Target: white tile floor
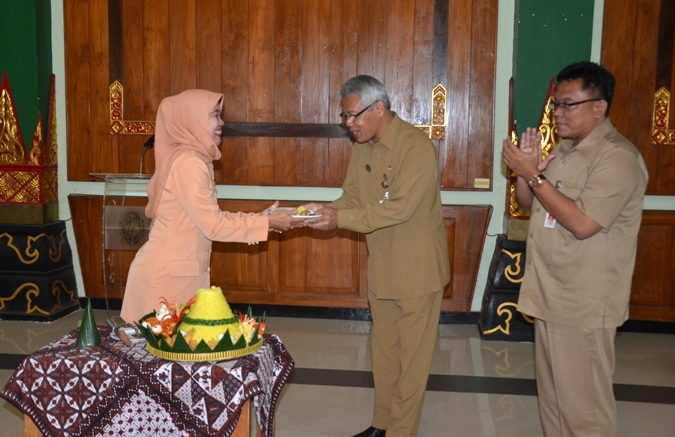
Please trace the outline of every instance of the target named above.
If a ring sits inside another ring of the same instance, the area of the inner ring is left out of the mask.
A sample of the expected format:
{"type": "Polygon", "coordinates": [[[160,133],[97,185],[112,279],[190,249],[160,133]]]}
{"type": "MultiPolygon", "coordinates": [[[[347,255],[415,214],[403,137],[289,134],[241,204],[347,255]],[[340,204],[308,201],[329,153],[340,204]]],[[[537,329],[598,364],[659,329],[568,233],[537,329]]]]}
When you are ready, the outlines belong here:
{"type": "MultiPolygon", "coordinates": [[[[535,396],[444,391],[427,391],[419,437],[542,437],[535,396]]],[[[292,383],[286,386],[276,407],[276,437],[305,437],[350,436],[369,426],[372,412],[373,392],[372,388],[292,383]]],[[[333,320],[276,318],[269,317],[268,332],[278,334],[295,360],[297,369],[370,371],[369,335],[370,323],[333,320]]],[[[490,342],[481,339],[475,326],[457,325],[440,325],[438,342],[432,370],[433,375],[502,378],[515,378],[529,382],[533,379],[533,345],[528,343],[490,342]]],[[[635,384],[648,391],[650,386],[675,388],[675,335],[630,333],[620,332],[616,340],[617,362],[615,384],[635,384]]],[[[63,334],[79,326],[83,312],[79,311],[51,323],[0,321],[0,354],[29,354],[63,334]]],[[[618,402],[619,437],[675,437],[675,400],[667,403],[618,402]]],[[[11,405],[0,398],[0,436],[15,437],[22,435],[23,415],[11,405]]],[[[0,370],[0,384],[4,385],[14,370],[0,370]]],[[[102,325],[107,317],[105,311],[95,311],[97,322],[102,325]]]]}

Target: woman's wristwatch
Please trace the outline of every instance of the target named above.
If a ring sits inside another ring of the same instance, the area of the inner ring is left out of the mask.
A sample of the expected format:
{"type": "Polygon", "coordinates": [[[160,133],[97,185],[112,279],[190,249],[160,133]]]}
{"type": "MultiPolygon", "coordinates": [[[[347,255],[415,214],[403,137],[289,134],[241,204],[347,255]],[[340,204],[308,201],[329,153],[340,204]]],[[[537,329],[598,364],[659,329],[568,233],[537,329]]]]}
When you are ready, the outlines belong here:
{"type": "Polygon", "coordinates": [[[532,177],[528,180],[528,184],[532,189],[539,187],[546,178],[543,174],[539,174],[532,177]]]}

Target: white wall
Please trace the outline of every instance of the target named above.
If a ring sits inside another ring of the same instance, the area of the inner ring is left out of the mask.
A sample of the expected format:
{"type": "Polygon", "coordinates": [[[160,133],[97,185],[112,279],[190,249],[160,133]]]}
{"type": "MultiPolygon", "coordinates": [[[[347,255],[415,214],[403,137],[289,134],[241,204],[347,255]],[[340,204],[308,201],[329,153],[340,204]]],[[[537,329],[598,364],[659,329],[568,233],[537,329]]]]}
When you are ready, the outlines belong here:
{"type": "MultiPolygon", "coordinates": [[[[493,184],[491,192],[465,192],[445,191],[441,193],[443,203],[449,205],[492,205],[493,211],[486,238],[471,310],[479,311],[497,235],[506,231],[505,211],[507,178],[501,160],[501,141],[507,136],[508,116],[508,84],[513,68],[515,0],[500,0],[498,15],[498,36],[496,70],[495,121],[493,184]]],[[[63,0],[51,0],[52,14],[53,67],[56,78],[57,120],[57,132],[59,148],[59,192],[60,218],[67,221],[67,227],[73,253],[79,296],[85,295],[68,202],[68,194],[103,194],[103,183],[67,181],[66,109],[65,100],[65,74],[63,12],[63,0]]],[[[342,190],[333,188],[271,187],[248,186],[218,186],[218,196],[222,198],[239,199],[302,200],[330,201],[338,197],[342,190]]],[[[603,0],[596,0],[591,60],[599,62],[601,47],[603,0]]],[[[644,209],[657,210],[675,210],[675,197],[647,196],[644,209]]]]}

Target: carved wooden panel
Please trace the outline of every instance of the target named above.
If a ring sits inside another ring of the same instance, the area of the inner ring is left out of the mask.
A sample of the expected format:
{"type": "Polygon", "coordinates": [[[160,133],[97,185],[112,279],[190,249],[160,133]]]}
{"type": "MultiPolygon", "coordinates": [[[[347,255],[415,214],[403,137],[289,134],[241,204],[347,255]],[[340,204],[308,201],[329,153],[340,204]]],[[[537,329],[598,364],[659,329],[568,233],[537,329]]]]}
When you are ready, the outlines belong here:
{"type": "Polygon", "coordinates": [[[675,212],[655,211],[644,211],[638,241],[638,251],[633,279],[630,306],[630,318],[648,320],[675,321],[675,212]]]}
{"type": "MultiPolygon", "coordinates": [[[[163,0],[117,0],[97,1],[75,0],[64,2],[68,160],[69,180],[91,180],[90,173],[136,173],[146,135],[111,134],[110,84],[118,80],[124,89],[123,120],[153,121],[161,99],[189,88],[203,88],[224,93],[223,119],[229,124],[222,146],[223,155],[215,177],[221,184],[340,187],[349,161],[352,146],[344,131],[337,128],[341,87],[352,75],[369,74],[381,79],[390,92],[393,108],[403,119],[417,125],[431,125],[433,87],[440,84],[447,88],[446,138],[435,141],[440,157],[441,187],[451,189],[474,189],[475,179],[491,180],[493,144],[494,83],[498,0],[337,0],[190,0],[168,3],[163,0]],[[274,135],[288,124],[301,128],[295,137],[274,135]]],[[[146,155],[145,173],[154,172],[153,153],[146,155]]]]}
{"type": "MultiPolygon", "coordinates": [[[[211,262],[211,283],[224,289],[229,302],[236,303],[288,305],[350,308],[367,308],[367,249],[364,235],[344,230],[335,230],[328,232],[315,231],[307,228],[299,228],[281,233],[270,233],[268,241],[255,245],[228,243],[214,243],[211,262]]],[[[136,251],[102,251],[102,196],[70,195],[69,200],[86,296],[104,298],[107,290],[108,298],[121,299],[130,263],[136,251]],[[120,253],[120,282],[103,285],[102,264],[120,253]]],[[[446,288],[442,307],[443,311],[464,312],[470,311],[485,236],[492,207],[482,206],[445,206],[444,211],[451,268],[451,282],[446,288]]],[[[268,201],[220,200],[221,209],[233,211],[259,211],[270,205],[268,201]]],[[[146,198],[127,198],[127,204],[144,205],[146,198]]],[[[299,202],[286,202],[281,206],[298,206],[299,202]]]]}

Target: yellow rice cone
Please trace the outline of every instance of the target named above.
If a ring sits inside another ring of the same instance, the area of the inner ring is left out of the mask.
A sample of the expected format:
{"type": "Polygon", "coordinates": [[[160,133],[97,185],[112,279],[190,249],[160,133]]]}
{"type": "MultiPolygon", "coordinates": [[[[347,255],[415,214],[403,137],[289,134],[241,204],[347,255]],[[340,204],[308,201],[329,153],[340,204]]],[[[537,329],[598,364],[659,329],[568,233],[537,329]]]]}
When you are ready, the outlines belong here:
{"type": "Polygon", "coordinates": [[[220,288],[215,286],[208,289],[201,289],[197,291],[195,302],[185,316],[179,327],[180,331],[187,333],[194,329],[193,335],[188,341],[193,350],[202,339],[212,348],[221,340],[218,338],[228,331],[234,342],[238,340],[241,335],[241,329],[238,320],[230,323],[221,323],[213,325],[206,325],[195,323],[190,323],[185,318],[201,321],[219,321],[230,319],[234,320],[235,316],[229,306],[220,288]]]}

